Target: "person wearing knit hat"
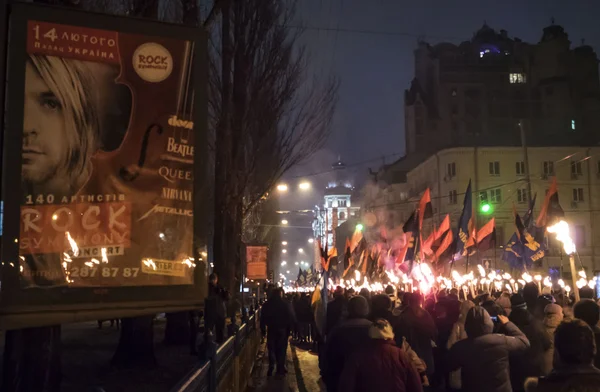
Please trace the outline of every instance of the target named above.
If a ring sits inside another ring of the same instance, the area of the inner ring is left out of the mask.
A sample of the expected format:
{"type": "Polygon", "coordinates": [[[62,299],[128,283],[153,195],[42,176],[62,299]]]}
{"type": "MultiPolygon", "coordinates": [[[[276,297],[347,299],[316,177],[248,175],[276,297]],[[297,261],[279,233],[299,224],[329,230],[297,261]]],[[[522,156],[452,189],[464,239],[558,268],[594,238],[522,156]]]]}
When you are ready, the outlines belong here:
{"type": "Polygon", "coordinates": [[[353,354],[346,362],[336,390],[347,392],[390,391],[406,392],[410,391],[421,392],[423,389],[420,377],[404,350],[395,345],[393,328],[388,321],[383,319],[376,319],[369,328],[370,340],[358,351],[353,354]]]}
{"type": "Polygon", "coordinates": [[[512,310],[519,309],[527,309],[527,305],[522,295],[518,294],[513,294],[510,298],[511,308],[512,310]]]}
{"type": "MultiPolygon", "coordinates": [[[[600,328],[598,324],[600,320],[600,307],[591,299],[582,299],[574,305],[573,310],[574,317],[582,320],[588,324],[592,329],[597,347],[600,346],[600,328]]],[[[600,350],[597,350],[594,361],[594,366],[599,367],[600,365],[600,350]]]]}
{"type": "Polygon", "coordinates": [[[496,303],[501,307],[502,307],[507,316],[509,316],[512,309],[510,298],[510,296],[506,293],[502,293],[500,297],[496,300],[496,303]]]}
{"type": "Polygon", "coordinates": [[[554,333],[559,324],[563,321],[564,317],[562,307],[552,303],[545,306],[544,311],[544,318],[543,322],[545,330],[549,337],[550,338],[551,346],[544,354],[544,359],[542,375],[548,375],[553,368],[554,350],[554,333]]]}

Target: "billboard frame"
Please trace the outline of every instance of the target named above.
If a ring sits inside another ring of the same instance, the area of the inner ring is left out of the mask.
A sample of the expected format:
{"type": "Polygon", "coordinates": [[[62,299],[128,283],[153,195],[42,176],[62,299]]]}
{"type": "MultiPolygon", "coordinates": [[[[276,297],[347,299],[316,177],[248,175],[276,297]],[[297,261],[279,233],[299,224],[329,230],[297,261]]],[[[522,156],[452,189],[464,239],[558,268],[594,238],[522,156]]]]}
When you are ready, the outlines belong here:
{"type": "Polygon", "coordinates": [[[164,312],[173,312],[202,307],[206,291],[207,257],[201,257],[201,247],[209,244],[209,226],[211,210],[207,201],[211,196],[205,184],[211,183],[207,159],[194,159],[194,183],[193,251],[196,265],[193,285],[153,286],[97,287],[74,288],[70,287],[35,288],[21,289],[20,284],[19,261],[19,239],[21,193],[14,189],[20,189],[20,170],[9,170],[21,166],[21,157],[25,66],[27,39],[27,21],[32,20],[156,37],[194,41],[194,65],[193,69],[196,92],[196,103],[193,108],[195,157],[206,157],[207,143],[207,105],[197,103],[207,103],[207,35],[203,29],[133,18],[108,15],[26,3],[12,3],[6,10],[9,15],[6,73],[1,76],[7,80],[6,111],[2,113],[5,126],[3,127],[2,196],[5,205],[4,224],[1,253],[0,329],[4,330],[76,322],[89,320],[128,317],[164,312]]]}

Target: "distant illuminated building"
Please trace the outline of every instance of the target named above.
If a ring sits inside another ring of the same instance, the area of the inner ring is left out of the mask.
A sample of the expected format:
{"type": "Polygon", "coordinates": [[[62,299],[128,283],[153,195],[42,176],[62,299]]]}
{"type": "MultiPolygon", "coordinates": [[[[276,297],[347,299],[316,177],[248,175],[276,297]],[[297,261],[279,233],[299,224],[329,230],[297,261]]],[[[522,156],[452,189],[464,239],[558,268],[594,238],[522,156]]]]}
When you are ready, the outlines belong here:
{"type": "Polygon", "coordinates": [[[321,243],[329,248],[334,244],[334,229],[341,225],[350,217],[358,215],[360,208],[358,202],[354,207],[352,203],[352,197],[355,191],[343,162],[338,157],[338,161],[331,166],[334,172],[334,179],[328,185],[324,192],[324,204],[321,206],[315,206],[315,218],[313,222],[313,230],[315,238],[320,239],[321,243]]]}

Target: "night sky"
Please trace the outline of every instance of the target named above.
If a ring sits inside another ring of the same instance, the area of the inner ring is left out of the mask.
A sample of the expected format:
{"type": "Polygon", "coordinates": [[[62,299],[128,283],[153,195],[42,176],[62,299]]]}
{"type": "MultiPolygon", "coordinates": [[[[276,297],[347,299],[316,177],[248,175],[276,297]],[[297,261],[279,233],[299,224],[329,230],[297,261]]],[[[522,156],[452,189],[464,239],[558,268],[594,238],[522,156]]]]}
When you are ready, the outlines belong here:
{"type": "MultiPolygon", "coordinates": [[[[510,38],[518,37],[527,42],[537,43],[541,37],[543,28],[551,24],[551,19],[565,28],[574,47],[580,45],[582,39],[600,53],[600,30],[597,19],[600,14],[600,2],[596,0],[578,0],[570,2],[555,0],[454,1],[442,0],[424,0],[417,2],[394,0],[297,0],[300,6],[297,17],[306,27],[303,39],[310,53],[311,72],[323,77],[335,74],[340,80],[339,100],[331,136],[324,149],[311,158],[307,164],[296,168],[286,175],[285,181],[294,184],[294,176],[328,171],[339,155],[355,174],[358,185],[365,179],[368,167],[377,169],[384,160],[389,163],[404,155],[404,128],[403,95],[414,75],[413,52],[420,37],[433,44],[441,42],[459,43],[471,39],[473,35],[485,22],[495,30],[506,29],[510,38]]],[[[281,203],[282,209],[297,209],[312,208],[316,202],[322,204],[322,188],[327,182],[329,172],[318,176],[306,177],[315,182],[315,190],[310,194],[288,195],[281,203]]],[[[307,230],[287,230],[290,237],[295,232],[307,230]]]]}

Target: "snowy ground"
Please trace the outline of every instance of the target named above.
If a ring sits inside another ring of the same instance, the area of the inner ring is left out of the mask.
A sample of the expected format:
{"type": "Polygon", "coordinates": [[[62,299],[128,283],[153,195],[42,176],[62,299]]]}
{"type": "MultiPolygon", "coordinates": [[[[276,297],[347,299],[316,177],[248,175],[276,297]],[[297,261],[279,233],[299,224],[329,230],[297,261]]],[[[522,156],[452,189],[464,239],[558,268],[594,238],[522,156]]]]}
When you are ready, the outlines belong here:
{"type": "Polygon", "coordinates": [[[321,383],[317,354],[310,351],[308,347],[302,347],[291,345],[287,349],[286,366],[289,372],[285,377],[277,376],[267,377],[268,360],[262,345],[261,350],[262,357],[258,362],[256,367],[252,385],[249,389],[250,391],[261,392],[317,392],[326,391],[325,386],[321,383]]]}

